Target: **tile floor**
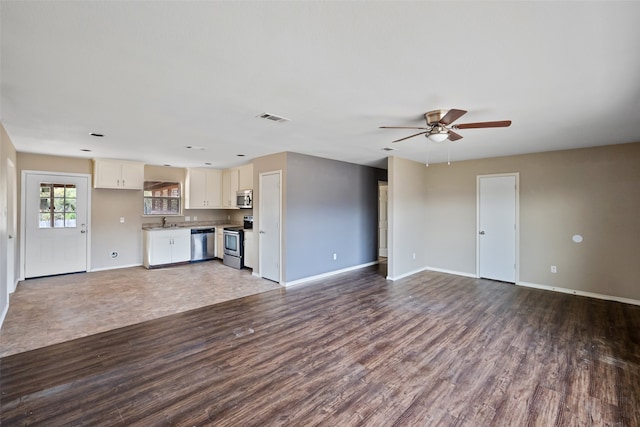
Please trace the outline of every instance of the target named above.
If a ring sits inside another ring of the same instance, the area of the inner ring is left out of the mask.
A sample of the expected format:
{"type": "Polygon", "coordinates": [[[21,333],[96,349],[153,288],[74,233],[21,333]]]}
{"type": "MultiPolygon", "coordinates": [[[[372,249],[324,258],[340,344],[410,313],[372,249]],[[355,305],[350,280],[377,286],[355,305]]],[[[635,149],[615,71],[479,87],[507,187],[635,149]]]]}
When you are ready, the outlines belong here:
{"type": "Polygon", "coordinates": [[[114,270],[66,275],[28,280],[19,283],[17,289],[10,297],[10,306],[0,333],[0,357],[6,356],[145,321],[249,295],[276,289],[285,289],[277,283],[252,276],[251,269],[237,270],[223,265],[220,260],[203,262],[150,270],[141,267],[134,267],[114,270]]]}

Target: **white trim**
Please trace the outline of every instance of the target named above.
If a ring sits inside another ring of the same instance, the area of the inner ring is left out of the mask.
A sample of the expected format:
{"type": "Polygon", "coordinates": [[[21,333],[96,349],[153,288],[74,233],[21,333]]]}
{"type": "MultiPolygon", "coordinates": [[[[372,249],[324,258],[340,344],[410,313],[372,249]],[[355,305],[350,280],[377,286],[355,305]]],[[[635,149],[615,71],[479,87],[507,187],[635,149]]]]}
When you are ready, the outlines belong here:
{"type": "Polygon", "coordinates": [[[520,202],[519,197],[520,193],[519,176],[519,172],[513,172],[509,173],[476,175],[476,274],[472,277],[480,278],[480,230],[480,179],[490,177],[513,176],[515,177],[515,228],[516,226],[515,235],[515,283],[518,283],[519,279],[519,251],[520,211],[520,202]]]}
{"type": "Polygon", "coordinates": [[[115,270],[124,268],[137,267],[141,267],[144,265],[141,263],[137,264],[133,264],[118,266],[94,268],[86,272],[96,272],[110,270],[115,270]]]}
{"type": "Polygon", "coordinates": [[[91,238],[92,234],[91,230],[92,186],[92,174],[76,173],[54,172],[47,171],[23,170],[21,174],[21,187],[20,191],[21,199],[20,204],[21,208],[20,217],[20,274],[19,281],[25,280],[25,273],[26,251],[25,243],[26,233],[25,215],[26,203],[26,180],[27,174],[61,176],[78,177],[87,179],[87,215],[86,228],[87,232],[86,271],[90,271],[91,261],[91,238]]]}
{"type": "Polygon", "coordinates": [[[387,279],[393,281],[402,279],[412,275],[426,271],[430,271],[461,276],[472,278],[477,278],[477,275],[474,273],[470,273],[450,270],[437,268],[433,267],[425,266],[425,267],[406,273],[396,277],[387,276],[387,279]]]}
{"type": "Polygon", "coordinates": [[[7,312],[8,314],[9,302],[9,298],[5,307],[5,308],[0,316],[0,328],[1,328],[5,319],[7,312]]]}
{"type": "Polygon", "coordinates": [[[598,299],[613,301],[635,305],[640,305],[640,300],[595,293],[553,286],[524,282],[520,282],[515,285],[526,287],[557,292],[570,294],[598,299]]]}
{"type": "Polygon", "coordinates": [[[380,261],[375,261],[366,263],[350,267],[321,274],[300,279],[289,282],[285,282],[283,286],[289,287],[296,286],[307,282],[316,280],[355,270],[367,267],[378,264],[380,261]]]}
{"type": "Polygon", "coordinates": [[[14,187],[9,188],[9,172],[6,177],[7,191],[6,216],[7,224],[6,222],[7,236],[10,232],[14,235],[6,241],[7,273],[6,277],[7,291],[7,304],[9,304],[9,294],[14,293],[17,287],[18,279],[19,274],[16,274],[15,264],[19,257],[19,248],[17,242],[17,234],[19,231],[17,226],[18,220],[18,205],[17,201],[18,199],[17,186],[18,180],[16,163],[11,159],[7,157],[7,171],[13,171],[11,180],[14,187]],[[8,257],[9,247],[11,247],[12,259],[8,257]],[[11,208],[9,210],[9,199],[11,198],[11,208]],[[9,216],[13,219],[13,223],[10,223],[9,216]],[[14,276],[9,278],[9,272],[14,276]]]}
{"type": "MultiPolygon", "coordinates": [[[[259,178],[258,182],[259,186],[258,226],[260,225],[260,221],[263,216],[262,181],[264,176],[277,174],[279,181],[278,185],[279,201],[279,216],[278,220],[279,242],[279,259],[278,272],[279,276],[278,281],[279,285],[284,285],[283,278],[283,229],[282,225],[283,211],[283,189],[282,187],[283,173],[282,169],[259,173],[259,178]]],[[[257,242],[258,246],[258,257],[259,277],[263,278],[262,258],[261,232],[259,231],[257,242]]]]}

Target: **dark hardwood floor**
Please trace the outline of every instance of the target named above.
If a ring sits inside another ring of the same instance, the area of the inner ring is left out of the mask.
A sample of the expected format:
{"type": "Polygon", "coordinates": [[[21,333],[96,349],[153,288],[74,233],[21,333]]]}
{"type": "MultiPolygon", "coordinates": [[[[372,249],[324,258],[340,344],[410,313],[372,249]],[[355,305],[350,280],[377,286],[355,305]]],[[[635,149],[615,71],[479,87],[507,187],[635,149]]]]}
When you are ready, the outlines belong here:
{"type": "Polygon", "coordinates": [[[640,307],[437,273],[427,272],[389,283],[374,266],[297,288],[278,290],[230,301],[10,356],[0,359],[0,400],[2,425],[119,425],[134,426],[175,425],[184,426],[348,425],[581,426],[640,426],[640,307]]]}

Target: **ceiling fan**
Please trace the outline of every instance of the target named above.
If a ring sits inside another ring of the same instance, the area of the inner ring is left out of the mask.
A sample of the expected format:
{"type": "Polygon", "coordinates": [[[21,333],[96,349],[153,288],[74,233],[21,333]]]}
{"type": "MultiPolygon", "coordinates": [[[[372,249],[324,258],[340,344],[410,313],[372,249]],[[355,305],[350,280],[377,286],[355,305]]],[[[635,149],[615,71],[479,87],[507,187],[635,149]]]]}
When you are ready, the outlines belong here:
{"type": "Polygon", "coordinates": [[[393,141],[394,143],[408,139],[423,134],[430,140],[436,142],[442,142],[446,140],[455,141],[464,138],[452,130],[480,128],[507,127],[511,125],[511,120],[485,122],[467,123],[452,125],[452,123],[468,112],[467,111],[455,109],[445,110],[439,109],[430,111],[424,114],[427,123],[427,127],[412,127],[380,126],[380,128],[391,129],[419,129],[424,131],[393,141]]]}

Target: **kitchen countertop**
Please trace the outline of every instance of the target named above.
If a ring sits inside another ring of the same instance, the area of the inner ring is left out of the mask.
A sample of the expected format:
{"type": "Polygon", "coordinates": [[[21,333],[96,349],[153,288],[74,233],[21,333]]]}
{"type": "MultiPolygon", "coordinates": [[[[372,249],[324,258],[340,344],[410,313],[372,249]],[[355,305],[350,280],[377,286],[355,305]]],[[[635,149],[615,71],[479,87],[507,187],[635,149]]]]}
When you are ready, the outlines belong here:
{"type": "Polygon", "coordinates": [[[163,227],[159,224],[143,224],[142,229],[143,231],[179,229],[208,228],[207,227],[223,228],[226,227],[242,227],[242,224],[232,223],[215,223],[204,221],[193,221],[189,222],[172,223],[165,227],[163,227]]]}

